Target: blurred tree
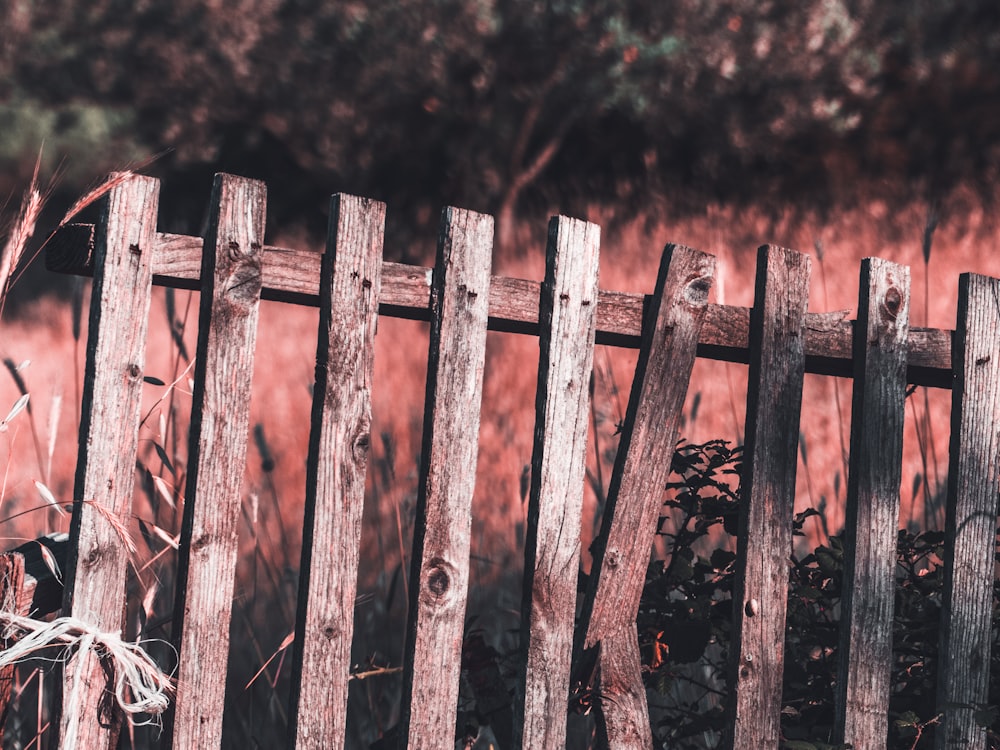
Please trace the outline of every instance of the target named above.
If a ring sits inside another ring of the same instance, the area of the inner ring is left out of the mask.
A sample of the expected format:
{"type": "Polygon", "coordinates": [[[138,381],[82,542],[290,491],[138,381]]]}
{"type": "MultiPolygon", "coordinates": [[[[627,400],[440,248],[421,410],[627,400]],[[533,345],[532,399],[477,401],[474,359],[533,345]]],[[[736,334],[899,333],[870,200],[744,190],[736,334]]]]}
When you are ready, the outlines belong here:
{"type": "Polygon", "coordinates": [[[867,181],[893,181],[901,199],[945,193],[958,182],[972,182],[988,198],[1000,164],[1000,25],[993,0],[916,0],[902,4],[866,0],[676,0],[668,4],[636,0],[403,0],[389,4],[344,0],[103,0],[83,4],[70,0],[0,0],[7,25],[0,46],[0,162],[6,165],[37,152],[31,135],[50,138],[50,151],[69,154],[92,170],[105,168],[109,158],[174,149],[159,168],[197,174],[224,168],[268,180],[278,220],[303,213],[303,200],[321,206],[329,190],[342,189],[383,198],[411,221],[427,219],[441,202],[459,203],[497,214],[501,241],[507,241],[518,208],[553,204],[583,212],[590,203],[641,211],[654,196],[751,200],[769,197],[822,202],[851,200],[867,181]]]}

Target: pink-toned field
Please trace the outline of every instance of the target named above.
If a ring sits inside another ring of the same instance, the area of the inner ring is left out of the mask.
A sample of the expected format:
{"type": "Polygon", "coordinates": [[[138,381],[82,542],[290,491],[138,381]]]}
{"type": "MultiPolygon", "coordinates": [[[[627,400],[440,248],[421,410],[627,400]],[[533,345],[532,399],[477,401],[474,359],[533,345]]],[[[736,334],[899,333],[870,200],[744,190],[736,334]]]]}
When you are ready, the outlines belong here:
{"type": "MultiPolygon", "coordinates": [[[[651,293],[662,246],[672,240],[715,254],[720,261],[712,301],[751,306],[757,245],[782,244],[814,255],[810,311],[846,310],[855,317],[860,258],[876,255],[912,267],[911,325],[954,328],[959,273],[970,271],[1000,276],[1000,263],[991,251],[999,236],[982,210],[972,207],[936,228],[928,264],[921,253],[927,208],[919,204],[894,212],[875,200],[866,209],[832,214],[829,219],[790,215],[774,222],[759,213],[712,206],[703,215],[674,220],[667,211],[647,228],[638,222],[603,231],[601,287],[621,291],[651,293]]],[[[318,311],[269,302],[262,306],[252,409],[253,432],[243,492],[243,518],[233,634],[240,655],[232,660],[231,710],[250,712],[228,725],[235,736],[266,736],[284,723],[283,687],[290,660],[280,647],[293,628],[318,311]],[[248,691],[244,686],[274,653],[278,655],[248,691]]],[[[373,667],[398,667],[416,487],[428,339],[426,323],[382,318],[377,338],[373,436],[357,615],[356,659],[373,667]]],[[[35,484],[42,482],[62,505],[72,501],[79,396],[86,336],[73,340],[71,301],[46,298],[28,306],[17,319],[0,321],[0,354],[16,364],[31,360],[20,372],[30,394],[31,411],[16,416],[0,438],[3,485],[0,506],[4,544],[9,548],[47,532],[68,530],[70,517],[46,504],[35,484]]],[[[536,339],[512,334],[489,334],[472,543],[472,585],[469,614],[498,638],[517,625],[538,348],[536,339]]],[[[171,336],[166,290],[156,290],[145,374],[166,384],[147,383],[132,537],[138,542],[129,630],[137,630],[140,602],[151,637],[168,635],[174,553],[169,543],[179,532],[191,371],[171,336]]],[[[809,520],[806,530],[818,540],[842,526],[851,399],[850,380],[807,375],[804,394],[797,506],[821,509],[823,521],[809,520]]],[[[920,388],[908,398],[900,524],[941,524],[941,498],[947,471],[949,391],[920,388]]],[[[600,518],[599,498],[609,483],[617,424],[624,418],[635,352],[602,346],[596,351],[592,431],[583,530],[584,559],[600,518]]],[[[742,441],[745,403],[746,366],[698,360],[689,392],[682,437],[697,442],[717,438],[742,441]]],[[[540,280],[544,270],[545,225],[522,225],[516,256],[496,259],[493,273],[540,280]]],[[[395,711],[395,693],[376,684],[392,676],[377,676],[359,685],[353,696],[377,718],[351,728],[360,739],[385,730],[395,711]]],[[[173,294],[174,324],[192,354],[197,328],[197,295],[182,290],[173,294]]],[[[13,378],[0,374],[0,412],[21,396],[13,378]]],[[[300,237],[272,237],[271,244],[302,246],[300,237]]]]}

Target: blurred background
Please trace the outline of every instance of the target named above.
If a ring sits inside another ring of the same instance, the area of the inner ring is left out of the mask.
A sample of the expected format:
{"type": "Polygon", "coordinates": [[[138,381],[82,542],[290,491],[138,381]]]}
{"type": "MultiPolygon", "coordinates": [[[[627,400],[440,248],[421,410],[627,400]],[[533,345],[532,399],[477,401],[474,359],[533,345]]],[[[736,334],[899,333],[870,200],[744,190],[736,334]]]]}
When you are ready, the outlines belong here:
{"type": "MultiPolygon", "coordinates": [[[[6,548],[69,524],[36,489],[39,482],[62,504],[71,499],[89,284],[48,273],[34,256],[71,205],[113,170],[133,170],[162,179],[160,231],[200,235],[214,172],[224,171],[267,181],[268,244],[323,249],[330,194],[343,190],[388,203],[387,259],[432,264],[440,209],[451,204],[492,214],[498,219],[493,273],[541,279],[547,216],[560,212],[602,225],[602,288],[649,294],[665,241],[683,242],[720,258],[713,301],[751,305],[755,247],[770,241],[814,255],[811,311],[855,310],[860,258],[875,255],[909,265],[913,274],[912,324],[953,328],[959,272],[1000,273],[995,257],[1000,156],[1000,7],[991,0],[765,0],[613,0],[402,0],[387,4],[333,0],[0,0],[0,216],[6,241],[37,167],[42,199],[40,215],[2,310],[0,410],[30,391],[32,408],[1,438],[0,528],[6,548]]],[[[317,311],[266,303],[262,307],[234,623],[227,745],[271,747],[284,734],[288,635],[293,628],[317,311]]],[[[385,319],[379,326],[372,452],[355,647],[359,670],[399,667],[420,438],[427,343],[425,324],[385,319]]],[[[527,466],[530,462],[537,340],[490,333],[474,526],[470,621],[500,653],[511,653],[519,615],[527,466]]],[[[197,328],[197,294],[159,290],[154,300],[133,535],[142,540],[131,586],[130,633],[169,638],[174,549],[185,469],[189,366],[197,328]]],[[[851,382],[808,376],[806,383],[796,510],[818,509],[803,529],[814,546],[842,526],[851,382]]],[[[949,392],[922,388],[908,399],[901,524],[915,531],[940,525],[947,466],[949,392]]],[[[599,346],[595,359],[594,402],[583,537],[584,566],[598,525],[634,364],[634,352],[599,346]]],[[[681,431],[689,440],[742,442],[746,367],[698,361],[681,431]]],[[[398,712],[398,679],[393,672],[352,685],[351,743],[365,747],[391,727],[398,712]]],[[[20,736],[46,738],[45,711],[23,708],[20,736]]],[[[145,747],[155,736],[126,739],[145,747]]]]}
{"type": "Polygon", "coordinates": [[[19,194],[44,143],[43,175],[59,174],[57,193],[76,197],[108,170],[137,164],[166,181],[163,224],[166,231],[196,231],[212,172],[227,170],[268,181],[272,229],[321,228],[328,194],[342,189],[387,201],[401,238],[435,223],[440,206],[453,203],[498,215],[502,242],[510,241],[514,218],[542,216],[554,209],[581,216],[598,207],[613,217],[659,217],[663,202],[674,212],[702,214],[706,203],[826,213],[882,200],[892,211],[916,202],[933,202],[949,215],[969,211],[968,200],[992,206],[1000,154],[1000,11],[988,0],[887,2],[824,0],[613,2],[498,0],[410,0],[388,3],[237,0],[218,2],[4,0],[0,63],[0,196],[19,194]]]}

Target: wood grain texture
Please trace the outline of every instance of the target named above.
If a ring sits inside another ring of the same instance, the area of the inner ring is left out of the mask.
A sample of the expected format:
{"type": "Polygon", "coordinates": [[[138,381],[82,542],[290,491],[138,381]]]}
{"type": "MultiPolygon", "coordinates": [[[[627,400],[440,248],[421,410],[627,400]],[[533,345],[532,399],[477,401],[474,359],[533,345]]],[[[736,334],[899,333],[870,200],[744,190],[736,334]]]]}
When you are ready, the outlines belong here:
{"type": "MultiPolygon", "coordinates": [[[[309,251],[265,247],[262,298],[317,306],[320,254],[309,251]]],[[[807,313],[805,327],[806,372],[851,377],[853,328],[846,311],[829,313],[807,313]]],[[[743,307],[709,304],[699,340],[698,357],[745,363],[749,362],[749,309],[743,307]]],[[[490,329],[525,333],[537,335],[539,314],[539,282],[495,276],[490,287],[490,329]]],[[[379,314],[429,320],[431,272],[429,268],[386,262],[383,268],[383,291],[379,314]]],[[[911,328],[908,343],[908,383],[946,388],[951,388],[951,330],[911,328]]],[[[599,297],[596,343],[639,348],[643,311],[648,297],[640,294],[601,290],[599,297]]],[[[154,283],[190,288],[197,284],[202,241],[199,237],[159,234],[154,257],[154,283]]],[[[46,264],[53,271],[87,275],[93,242],[93,229],[88,225],[69,225],[61,229],[47,245],[46,264]]]]}
{"type": "Polygon", "coordinates": [[[600,689],[602,710],[595,712],[597,740],[594,746],[598,750],[616,750],[653,749],[650,721],[645,687],[639,672],[641,660],[638,644],[638,631],[634,622],[623,626],[621,630],[608,635],[600,644],[600,689]]]}
{"type": "Polygon", "coordinates": [[[592,370],[597,301],[600,229],[595,225],[559,216],[550,222],[545,280],[542,286],[540,348],[532,469],[529,499],[521,633],[521,661],[519,717],[519,748],[564,748],[580,552],[580,534],[588,428],[590,378],[592,370]]]}
{"type": "Polygon", "coordinates": [[[292,679],[289,744],[300,749],[332,750],[344,747],[349,679],[362,518],[371,429],[371,393],[374,374],[374,350],[386,209],[383,203],[339,194],[332,199],[328,247],[322,268],[321,299],[317,359],[307,471],[303,543],[292,679]]]}
{"type": "Polygon", "coordinates": [[[189,469],[181,534],[174,632],[179,655],[178,688],[172,726],[172,746],[178,750],[220,746],[228,657],[229,633],[238,542],[237,535],[248,435],[249,407],[259,306],[266,195],[264,184],[228,175],[216,175],[201,277],[204,281],[201,299],[189,452],[189,469]]]}
{"type": "Polygon", "coordinates": [[[1000,280],[964,273],[960,278],[958,318],[955,347],[955,385],[953,390],[948,502],[946,510],[945,569],[938,682],[938,709],[944,714],[935,734],[935,748],[981,750],[986,747],[986,730],[975,722],[975,711],[988,702],[991,622],[993,595],[995,531],[997,522],[997,498],[1000,491],[1000,292],[1000,280]]]}
{"type": "Polygon", "coordinates": [[[870,257],[862,262],[859,298],[859,312],[854,351],[855,371],[851,425],[850,465],[845,523],[844,570],[836,709],[835,742],[850,742],[856,750],[880,750],[886,747],[889,723],[888,712],[891,677],[893,611],[906,386],[906,345],[908,334],[910,290],[910,268],[870,257]]]}
{"type": "MultiPolygon", "coordinates": [[[[130,177],[110,191],[96,234],[95,259],[77,465],[63,611],[102,630],[113,632],[123,630],[128,549],[119,529],[129,527],[132,503],[151,288],[151,264],[158,209],[159,183],[152,178],[130,177]]],[[[108,699],[107,676],[92,652],[75,656],[65,665],[59,747],[98,750],[116,747],[122,717],[108,699]]]]}
{"type": "Polygon", "coordinates": [[[472,498],[475,484],[488,311],[493,230],[493,218],[449,207],[444,213],[433,282],[431,334],[420,481],[417,501],[405,656],[402,728],[412,750],[451,747],[455,729],[469,570],[472,498]]]}
{"type": "Polygon", "coordinates": [[[584,648],[600,646],[602,712],[610,746],[617,748],[652,748],[652,742],[636,647],[610,642],[617,638],[635,638],[634,624],[678,434],[680,420],[715,268],[715,258],[683,246],[667,246],[661,263],[614,466],[601,531],[594,548],[594,560],[580,626],[585,633],[584,648]],[[635,661],[618,661],[610,655],[629,655],[635,652],[635,661]]]}
{"type": "MultiPolygon", "coordinates": [[[[0,611],[28,617],[32,598],[31,593],[25,590],[25,561],[22,554],[15,552],[0,554],[0,611]]],[[[10,697],[17,666],[12,664],[0,669],[0,741],[2,741],[10,704],[10,697]]],[[[0,648],[6,648],[13,642],[0,637],[0,648]]]]}
{"type": "Polygon", "coordinates": [[[779,247],[761,247],[758,256],[755,303],[751,316],[746,438],[739,531],[737,573],[733,596],[734,622],[731,655],[733,661],[730,739],[734,748],[777,749],[779,741],[785,619],[787,600],[789,556],[792,550],[792,523],[805,352],[804,329],[808,295],[810,258],[779,247]]]}

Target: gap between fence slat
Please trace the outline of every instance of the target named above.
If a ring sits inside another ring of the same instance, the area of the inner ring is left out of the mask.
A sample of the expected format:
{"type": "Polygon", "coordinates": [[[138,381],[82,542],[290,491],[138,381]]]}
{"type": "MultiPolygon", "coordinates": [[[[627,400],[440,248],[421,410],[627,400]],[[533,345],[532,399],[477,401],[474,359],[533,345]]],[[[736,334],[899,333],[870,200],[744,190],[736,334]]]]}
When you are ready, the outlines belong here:
{"type": "Polygon", "coordinates": [[[180,542],[176,605],[173,624],[179,659],[177,674],[178,688],[172,725],[172,747],[179,749],[220,747],[221,740],[236,563],[238,547],[237,524],[240,515],[249,423],[249,407],[259,307],[266,193],[263,183],[226,175],[216,175],[202,273],[203,279],[189,449],[189,469],[180,542]]]}
{"type": "Polygon", "coordinates": [[[887,743],[892,650],[892,633],[906,385],[906,344],[909,324],[910,268],[875,258],[863,259],[859,295],[859,316],[854,349],[855,372],[851,429],[850,465],[845,520],[843,589],[834,742],[850,742],[856,750],[881,750],[887,743]]]}
{"type": "MultiPolygon", "coordinates": [[[[95,252],[100,270],[95,276],[91,305],[77,467],[63,612],[105,632],[123,631],[125,608],[125,585],[129,556],[127,533],[130,526],[151,287],[151,268],[158,207],[159,182],[147,177],[129,177],[110,191],[96,235],[95,252]]],[[[106,701],[107,676],[93,651],[76,655],[65,664],[59,746],[66,749],[102,750],[116,746],[123,716],[106,701]]]]}
{"type": "MultiPolygon", "coordinates": [[[[320,254],[310,251],[265,247],[262,298],[317,306],[320,254]]],[[[807,313],[805,328],[806,372],[850,377],[852,370],[852,323],[844,313],[807,313]]],[[[490,329],[538,335],[539,282],[494,276],[490,296],[490,329]]],[[[698,347],[698,357],[744,363],[749,361],[748,345],[749,309],[743,307],[709,304],[698,347]]],[[[431,268],[386,262],[383,267],[383,290],[379,314],[427,320],[429,316],[431,268]]],[[[951,388],[951,330],[911,328],[908,343],[908,383],[944,388],[951,388]]],[[[601,290],[599,297],[596,343],[639,348],[644,305],[649,298],[641,294],[601,290]]],[[[159,233],[154,256],[154,283],[194,289],[200,274],[201,238],[159,233]]],[[[49,270],[88,276],[92,268],[93,226],[83,224],[63,226],[47,244],[46,261],[49,270]]]]}
{"type": "Polygon", "coordinates": [[[565,748],[566,726],[580,550],[580,534],[588,427],[590,377],[592,370],[597,301],[600,229],[596,225],[559,216],[549,226],[546,275],[541,298],[540,351],[522,606],[520,684],[524,705],[517,704],[519,718],[514,748],[565,748]]]}
{"type": "Polygon", "coordinates": [[[328,246],[321,273],[321,305],[308,460],[295,646],[291,676],[290,745],[302,749],[337,750],[345,744],[348,687],[366,474],[370,440],[374,350],[386,209],[385,204],[340,194],[331,201],[328,246]]]}
{"type": "Polygon", "coordinates": [[[412,750],[451,747],[455,729],[470,560],[471,506],[475,482],[486,339],[493,233],[493,217],[451,208],[445,209],[433,282],[433,300],[423,443],[410,580],[409,620],[406,635],[402,727],[412,750]]]}
{"type": "Polygon", "coordinates": [[[777,750],[779,741],[784,637],[788,582],[788,560],[792,550],[792,523],[804,364],[804,327],[808,296],[810,259],[804,255],[778,247],[762,247],[758,255],[755,303],[751,318],[751,358],[748,382],[746,437],[738,543],[738,564],[733,596],[734,621],[731,648],[730,736],[734,749],[777,750]]]}
{"type": "Polygon", "coordinates": [[[664,493],[677,440],[681,416],[715,268],[715,258],[683,246],[668,246],[664,251],[631,392],[609,489],[601,531],[595,543],[594,560],[580,624],[585,650],[598,646],[601,676],[599,725],[613,748],[653,748],[637,645],[616,642],[622,640],[637,641],[636,618],[658,519],[663,509],[664,493]]]}
{"type": "Polygon", "coordinates": [[[997,421],[1000,404],[1000,280],[973,274],[961,275],[955,351],[956,382],[953,392],[948,498],[946,513],[944,574],[937,707],[944,715],[934,734],[936,749],[982,750],[986,745],[986,729],[976,721],[978,711],[988,703],[991,620],[992,613],[998,493],[1000,489],[1000,428],[997,421]]]}

